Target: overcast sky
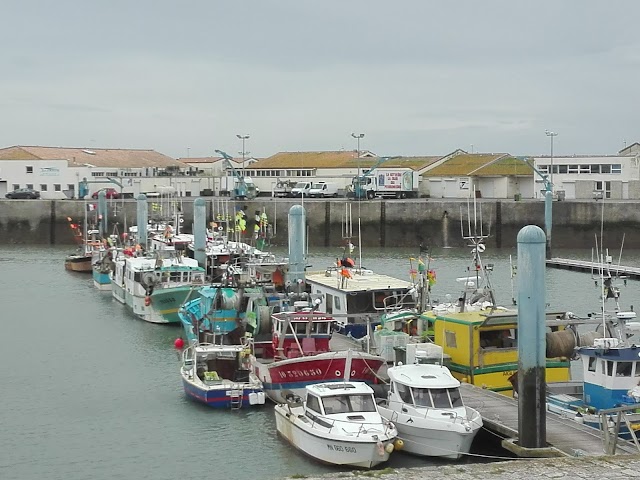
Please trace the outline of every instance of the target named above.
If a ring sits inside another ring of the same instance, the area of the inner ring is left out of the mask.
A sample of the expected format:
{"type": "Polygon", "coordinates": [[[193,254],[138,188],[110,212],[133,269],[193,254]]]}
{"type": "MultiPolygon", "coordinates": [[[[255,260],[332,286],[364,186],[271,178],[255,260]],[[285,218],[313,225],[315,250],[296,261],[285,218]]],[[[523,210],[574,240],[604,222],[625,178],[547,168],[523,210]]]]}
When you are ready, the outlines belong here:
{"type": "Polygon", "coordinates": [[[640,139],[638,104],[640,81],[639,1],[551,0],[524,1],[502,0],[433,1],[429,0],[226,0],[108,0],[3,0],[0,34],[0,146],[35,145],[98,148],[150,148],[174,157],[213,155],[216,148],[237,156],[242,147],[236,134],[250,134],[245,151],[262,158],[280,151],[340,150],[357,148],[352,132],[365,134],[360,147],[382,155],[442,155],[458,148],[476,152],[506,152],[518,155],[550,153],[550,138],[545,136],[545,128],[558,133],[554,140],[555,154],[611,154],[640,139]]]}

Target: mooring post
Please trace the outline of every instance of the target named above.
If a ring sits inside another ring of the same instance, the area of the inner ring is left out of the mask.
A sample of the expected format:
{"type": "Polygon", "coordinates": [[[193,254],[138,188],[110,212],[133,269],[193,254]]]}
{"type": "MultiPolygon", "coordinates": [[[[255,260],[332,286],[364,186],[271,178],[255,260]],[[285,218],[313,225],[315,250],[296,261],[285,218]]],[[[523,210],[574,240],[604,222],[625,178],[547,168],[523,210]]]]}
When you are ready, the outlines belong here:
{"type": "Polygon", "coordinates": [[[98,194],[98,207],[97,211],[99,220],[99,226],[100,238],[105,238],[108,234],[108,227],[107,222],[108,220],[106,192],[102,189],[98,194]]]}
{"type": "Polygon", "coordinates": [[[546,244],[546,259],[551,259],[551,249],[552,227],[552,216],[553,194],[551,191],[545,191],[545,222],[546,244]]]}
{"type": "Polygon", "coordinates": [[[148,212],[147,196],[141,193],[137,198],[137,216],[136,220],[137,224],[137,243],[146,249],[147,247],[147,234],[148,212]]]}
{"type": "Polygon", "coordinates": [[[193,226],[194,238],[194,257],[197,261],[200,267],[207,268],[206,263],[206,201],[202,198],[197,198],[194,202],[194,222],[193,226]]]}
{"type": "Polygon", "coordinates": [[[518,275],[518,415],[519,446],[527,448],[546,448],[546,388],[545,381],[546,359],[545,290],[545,245],[547,240],[543,231],[538,226],[528,225],[521,229],[517,237],[518,275]]]}
{"type": "Polygon", "coordinates": [[[287,274],[287,279],[292,285],[296,285],[305,280],[305,273],[306,225],[306,214],[303,205],[294,205],[289,209],[288,220],[288,234],[289,256],[289,270],[287,274]]]}

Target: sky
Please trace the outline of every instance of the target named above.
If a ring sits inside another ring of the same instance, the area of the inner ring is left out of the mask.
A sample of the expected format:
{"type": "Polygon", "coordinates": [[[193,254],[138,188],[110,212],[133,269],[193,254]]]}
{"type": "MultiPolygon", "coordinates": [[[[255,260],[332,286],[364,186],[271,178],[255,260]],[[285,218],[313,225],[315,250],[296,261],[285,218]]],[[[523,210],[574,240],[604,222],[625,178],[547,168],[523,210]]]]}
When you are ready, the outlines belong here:
{"type": "Polygon", "coordinates": [[[508,0],[225,0],[3,0],[0,34],[0,147],[16,145],[153,149],[175,158],[212,156],[216,148],[240,157],[243,143],[236,135],[247,135],[244,155],[262,158],[283,151],[356,150],[358,141],[350,135],[364,133],[359,147],[382,156],[443,155],[459,148],[471,152],[549,155],[552,142],[555,155],[612,154],[640,139],[636,109],[640,84],[640,35],[636,32],[640,1],[542,0],[523,2],[508,0]],[[545,136],[545,129],[558,134],[554,137],[545,136]]]}

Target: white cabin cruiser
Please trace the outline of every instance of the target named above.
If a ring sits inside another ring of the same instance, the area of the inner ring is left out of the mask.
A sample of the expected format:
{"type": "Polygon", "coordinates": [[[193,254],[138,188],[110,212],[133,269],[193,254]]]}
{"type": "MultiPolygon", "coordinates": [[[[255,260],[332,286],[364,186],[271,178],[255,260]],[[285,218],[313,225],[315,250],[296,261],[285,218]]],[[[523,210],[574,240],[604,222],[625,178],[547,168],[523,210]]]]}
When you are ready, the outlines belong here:
{"type": "Polygon", "coordinates": [[[372,388],[361,382],[327,383],[306,386],[306,397],[304,401],[297,397],[288,403],[275,405],[277,431],[295,447],[304,453],[324,463],[363,468],[370,468],[388,460],[394,449],[394,441],[398,433],[393,423],[382,418],[376,407],[372,388]]]}
{"type": "Polygon", "coordinates": [[[459,389],[460,382],[452,376],[447,367],[435,364],[400,364],[388,369],[390,388],[386,399],[378,399],[378,409],[381,415],[395,424],[398,430],[398,438],[404,442],[404,450],[417,455],[441,457],[451,459],[457,459],[469,452],[473,439],[483,424],[481,416],[475,409],[464,406],[459,389]]]}

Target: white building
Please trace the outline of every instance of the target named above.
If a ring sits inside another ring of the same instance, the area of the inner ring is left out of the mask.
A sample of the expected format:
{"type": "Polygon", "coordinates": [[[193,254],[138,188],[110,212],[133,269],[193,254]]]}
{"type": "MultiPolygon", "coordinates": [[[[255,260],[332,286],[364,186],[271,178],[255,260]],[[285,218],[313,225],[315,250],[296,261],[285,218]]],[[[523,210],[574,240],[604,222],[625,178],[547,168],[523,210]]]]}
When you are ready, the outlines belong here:
{"type": "MultiPolygon", "coordinates": [[[[578,199],[608,198],[613,199],[640,199],[640,173],[639,160],[640,152],[636,149],[634,153],[621,153],[617,155],[559,156],[547,156],[533,157],[535,168],[542,174],[548,175],[550,180],[553,184],[554,195],[559,198],[578,199]]],[[[534,177],[534,190],[536,198],[544,198],[544,186],[539,174],[534,177]]],[[[633,144],[625,150],[632,152],[633,144]]]]}
{"type": "Polygon", "coordinates": [[[422,175],[426,184],[427,193],[433,198],[467,198],[471,197],[499,199],[530,198],[534,196],[532,181],[533,173],[531,166],[521,159],[507,154],[489,154],[485,153],[471,154],[461,150],[457,150],[443,157],[428,168],[422,175]]]}
{"type": "Polygon", "coordinates": [[[77,198],[83,187],[88,187],[88,196],[101,188],[113,187],[125,196],[134,197],[141,193],[157,192],[170,187],[184,196],[199,195],[201,188],[201,179],[195,176],[194,169],[163,154],[150,150],[114,149],[94,149],[28,146],[15,146],[0,149],[0,198],[10,191],[20,188],[33,188],[41,192],[41,199],[52,199],[77,198]]]}

